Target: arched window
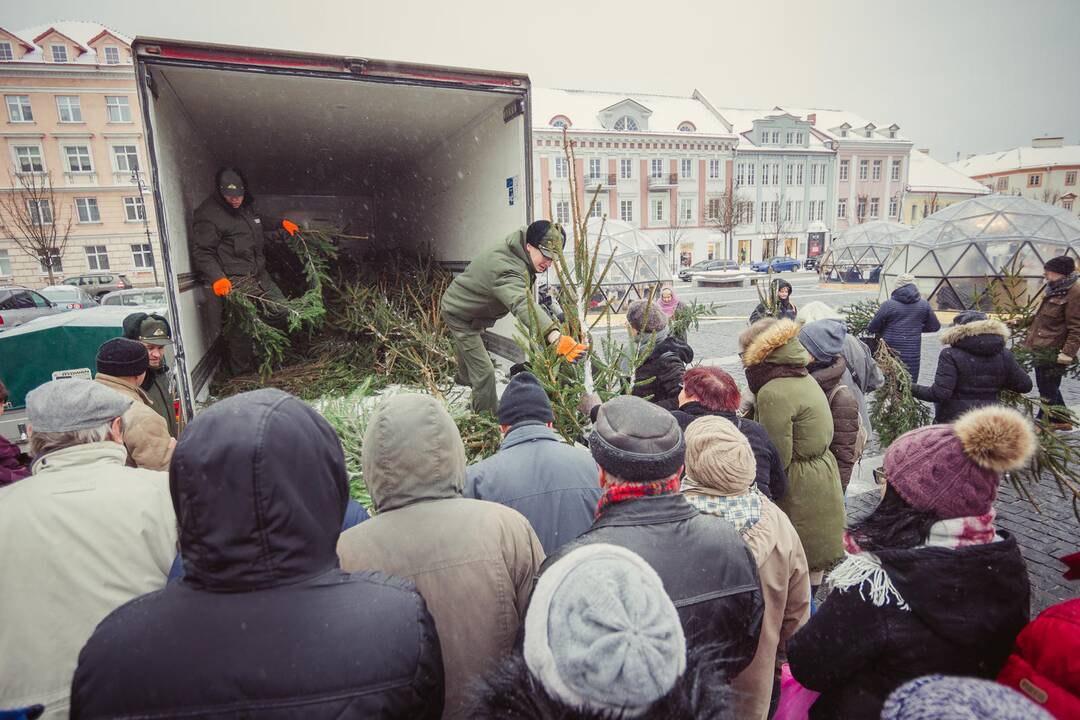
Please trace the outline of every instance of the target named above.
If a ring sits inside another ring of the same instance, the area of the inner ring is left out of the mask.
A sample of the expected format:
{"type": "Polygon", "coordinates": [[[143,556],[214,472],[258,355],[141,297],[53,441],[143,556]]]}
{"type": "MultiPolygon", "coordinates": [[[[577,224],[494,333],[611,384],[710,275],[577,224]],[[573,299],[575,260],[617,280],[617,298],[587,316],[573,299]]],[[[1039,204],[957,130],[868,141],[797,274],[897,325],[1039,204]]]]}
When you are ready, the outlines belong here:
{"type": "Polygon", "coordinates": [[[567,116],[561,115],[556,115],[550,120],[549,125],[560,128],[568,128],[572,126],[572,124],[567,116]]]}
{"type": "Polygon", "coordinates": [[[696,126],[692,122],[688,121],[683,121],[678,127],[678,131],[683,132],[696,132],[696,126]]]}
{"type": "Polygon", "coordinates": [[[619,131],[638,131],[638,124],[631,116],[623,116],[618,118],[614,124],[613,129],[619,131]]]}

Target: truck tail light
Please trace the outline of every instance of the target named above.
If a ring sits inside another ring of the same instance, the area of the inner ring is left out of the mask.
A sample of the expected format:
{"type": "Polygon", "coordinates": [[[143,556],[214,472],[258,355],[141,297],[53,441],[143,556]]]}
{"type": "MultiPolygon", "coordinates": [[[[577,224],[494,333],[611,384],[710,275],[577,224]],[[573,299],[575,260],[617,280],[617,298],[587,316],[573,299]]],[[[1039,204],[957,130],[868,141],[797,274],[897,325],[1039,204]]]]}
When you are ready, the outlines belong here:
{"type": "Polygon", "coordinates": [[[174,401],[174,415],[176,422],[180,422],[181,419],[180,402],[178,399],[174,401]]]}
{"type": "Polygon", "coordinates": [[[124,285],[123,281],[118,280],[115,286],[119,289],[124,289],[124,285]]]}
{"type": "Polygon", "coordinates": [[[0,315],[0,326],[2,326],[4,325],[4,321],[2,315],[0,315]]]}

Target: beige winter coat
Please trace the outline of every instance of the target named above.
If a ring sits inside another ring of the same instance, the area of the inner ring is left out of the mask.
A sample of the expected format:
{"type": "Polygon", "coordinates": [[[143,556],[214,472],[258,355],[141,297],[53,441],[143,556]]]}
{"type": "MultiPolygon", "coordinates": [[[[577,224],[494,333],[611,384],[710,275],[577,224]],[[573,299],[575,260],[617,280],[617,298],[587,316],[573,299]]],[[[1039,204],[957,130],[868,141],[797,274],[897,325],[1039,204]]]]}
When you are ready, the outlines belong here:
{"type": "Polygon", "coordinates": [[[751,664],[733,680],[732,685],[738,696],[738,711],[734,717],[756,720],[767,718],[778,651],[782,651],[788,639],[809,620],[810,588],[807,560],[797,532],[783,511],[767,498],[763,498],[762,518],[742,536],[756,560],[765,603],[765,609],[757,652],[751,664]]]}
{"type": "Polygon", "coordinates": [[[123,415],[123,426],[124,444],[128,451],[129,465],[150,470],[168,471],[176,441],[169,434],[167,424],[160,414],[155,411],[148,395],[139,387],[133,386],[116,377],[99,372],[94,379],[105,386],[133,400],[133,404],[123,415]]]}
{"type": "Polygon", "coordinates": [[[542,546],[527,520],[517,511],[495,503],[461,497],[466,474],[464,448],[454,423],[430,396],[394,396],[373,416],[363,442],[363,475],[377,511],[375,516],[342,534],[337,548],[344,571],[379,570],[414,581],[436,622],[444,663],[446,695],[444,718],[466,718],[467,685],[503,655],[511,651],[527,605],[533,578],[545,558],[542,546]]]}
{"type": "Polygon", "coordinates": [[[122,445],[107,441],[62,449],[35,460],[32,476],[0,490],[0,546],[3,562],[0,578],[0,709],[45,704],[45,718],[67,718],[69,692],[79,652],[98,623],[110,612],[133,598],[163,588],[177,549],[176,523],[166,474],[124,466],[128,454],[122,445]]]}

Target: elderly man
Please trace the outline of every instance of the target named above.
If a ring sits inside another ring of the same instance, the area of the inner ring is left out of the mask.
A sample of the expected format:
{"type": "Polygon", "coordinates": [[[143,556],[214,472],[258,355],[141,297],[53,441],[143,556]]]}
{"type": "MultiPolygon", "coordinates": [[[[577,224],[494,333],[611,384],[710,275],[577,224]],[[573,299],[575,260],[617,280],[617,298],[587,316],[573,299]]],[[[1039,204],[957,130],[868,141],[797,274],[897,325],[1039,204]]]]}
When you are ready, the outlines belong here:
{"type": "Polygon", "coordinates": [[[175,402],[174,388],[165,358],[166,349],[172,345],[171,330],[167,320],[162,316],[155,313],[134,313],[125,318],[123,325],[123,337],[140,342],[146,348],[149,358],[149,367],[140,388],[145,391],[151,402],[153,408],[165,421],[170,436],[174,438],[178,437],[179,427],[175,402]]]}
{"type": "Polygon", "coordinates": [[[69,693],[79,652],[99,622],[116,608],[134,598],[163,587],[176,549],[176,523],[166,474],[127,467],[121,418],[133,401],[95,382],[75,378],[48,382],[27,395],[33,475],[0,491],[0,546],[3,550],[3,579],[0,590],[0,707],[45,706],[46,718],[68,718],[69,693]]]}

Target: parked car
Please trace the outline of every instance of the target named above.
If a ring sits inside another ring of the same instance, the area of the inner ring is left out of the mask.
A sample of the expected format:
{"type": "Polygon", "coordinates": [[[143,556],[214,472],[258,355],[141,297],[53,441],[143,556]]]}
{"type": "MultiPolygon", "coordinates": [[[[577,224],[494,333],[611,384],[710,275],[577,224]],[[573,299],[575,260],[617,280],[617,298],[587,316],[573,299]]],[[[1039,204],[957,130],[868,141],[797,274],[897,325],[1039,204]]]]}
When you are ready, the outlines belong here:
{"type": "Polygon", "coordinates": [[[94,272],[88,274],[64,279],[61,284],[78,286],[93,297],[98,298],[111,291],[129,289],[134,287],[125,275],[111,272],[94,272]]]}
{"type": "Polygon", "coordinates": [[[804,263],[805,270],[817,270],[820,264],[821,256],[815,256],[807,257],[804,263]]]}
{"type": "Polygon", "coordinates": [[[707,260],[698,262],[691,266],[680,269],[678,273],[679,279],[683,281],[689,281],[695,273],[707,271],[737,271],[741,268],[738,263],[732,260],[707,260]]]}
{"type": "Polygon", "coordinates": [[[77,310],[97,306],[98,302],[81,288],[73,285],[55,285],[42,288],[38,291],[49,300],[64,310],[77,310]]]}
{"type": "Polygon", "coordinates": [[[102,296],[99,301],[102,306],[161,306],[166,304],[165,288],[161,287],[152,287],[150,288],[141,288],[113,291],[102,296]]]}
{"type": "Polygon", "coordinates": [[[797,259],[787,256],[777,256],[764,261],[755,262],[751,264],[751,269],[756,272],[767,272],[771,266],[773,272],[796,271],[800,269],[800,263],[797,259]]]}
{"type": "Polygon", "coordinates": [[[64,308],[59,307],[41,294],[23,286],[9,285],[0,287],[0,331],[11,329],[39,317],[64,312],[64,308]]]}

